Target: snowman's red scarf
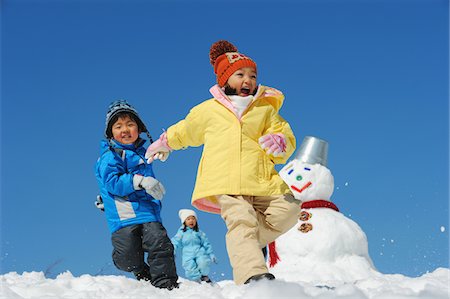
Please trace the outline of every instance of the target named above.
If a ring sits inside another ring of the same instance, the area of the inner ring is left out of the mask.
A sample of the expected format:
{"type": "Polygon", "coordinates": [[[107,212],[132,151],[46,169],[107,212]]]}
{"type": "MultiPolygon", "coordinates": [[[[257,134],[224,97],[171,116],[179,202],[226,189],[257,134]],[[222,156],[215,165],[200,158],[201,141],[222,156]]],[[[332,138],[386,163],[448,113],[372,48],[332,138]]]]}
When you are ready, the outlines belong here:
{"type": "Polygon", "coordinates": [[[272,242],[268,244],[269,260],[269,266],[272,267],[280,260],[279,256],[276,250],[276,245],[274,240],[273,242],[272,242]]]}
{"type": "MultiPolygon", "coordinates": [[[[301,205],[301,209],[322,208],[329,208],[339,212],[339,210],[337,206],[333,203],[329,201],[325,200],[311,200],[313,201],[303,202],[301,205]]],[[[273,242],[269,243],[269,266],[272,267],[277,264],[277,263],[280,259],[278,254],[276,250],[276,245],[274,240],[273,242]]]]}
{"type": "Polygon", "coordinates": [[[301,205],[302,210],[303,209],[320,208],[330,208],[338,212],[339,212],[339,210],[337,206],[333,203],[329,201],[325,200],[323,200],[317,199],[319,200],[315,200],[304,202],[301,205]]]}

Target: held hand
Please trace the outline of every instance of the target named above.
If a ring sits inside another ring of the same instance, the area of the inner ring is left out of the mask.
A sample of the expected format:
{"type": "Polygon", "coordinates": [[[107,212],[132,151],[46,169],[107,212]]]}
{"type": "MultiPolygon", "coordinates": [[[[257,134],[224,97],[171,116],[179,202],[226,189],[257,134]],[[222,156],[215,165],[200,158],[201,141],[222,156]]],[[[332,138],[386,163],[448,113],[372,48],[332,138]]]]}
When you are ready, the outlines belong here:
{"type": "Polygon", "coordinates": [[[147,193],[157,200],[162,200],[163,197],[165,193],[165,189],[164,187],[159,181],[152,177],[146,177],[139,175],[134,175],[133,178],[133,185],[135,190],[138,190],[145,189],[147,193]]]}
{"type": "Polygon", "coordinates": [[[167,159],[170,153],[171,152],[158,152],[153,155],[153,160],[159,160],[163,162],[165,162],[167,159]]]}
{"type": "Polygon", "coordinates": [[[270,133],[260,137],[258,141],[261,147],[265,150],[268,155],[272,154],[275,157],[281,157],[285,155],[286,151],[286,141],[284,136],[282,133],[272,134],[274,133],[270,133]]]}
{"type": "Polygon", "coordinates": [[[163,133],[158,140],[152,143],[148,148],[146,152],[145,157],[146,158],[148,163],[152,163],[153,161],[158,159],[162,161],[162,162],[166,161],[172,149],[168,146],[167,141],[166,133],[163,133]]]}

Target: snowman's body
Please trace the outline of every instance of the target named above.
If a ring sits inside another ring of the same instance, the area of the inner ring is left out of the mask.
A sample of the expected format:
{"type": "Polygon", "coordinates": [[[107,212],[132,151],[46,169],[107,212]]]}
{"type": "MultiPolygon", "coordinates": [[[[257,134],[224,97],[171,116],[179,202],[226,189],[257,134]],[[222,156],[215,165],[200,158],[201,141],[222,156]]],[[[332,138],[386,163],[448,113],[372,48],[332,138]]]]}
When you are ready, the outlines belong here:
{"type": "Polygon", "coordinates": [[[302,200],[302,213],[297,225],[276,240],[276,246],[280,261],[270,270],[276,277],[290,281],[298,281],[333,284],[331,282],[351,282],[368,277],[376,272],[368,252],[368,244],[366,236],[358,224],[341,213],[337,211],[337,207],[329,201],[334,187],[334,181],[330,171],[325,167],[318,164],[312,165],[293,160],[280,171],[280,175],[291,188],[296,198],[302,200]]]}

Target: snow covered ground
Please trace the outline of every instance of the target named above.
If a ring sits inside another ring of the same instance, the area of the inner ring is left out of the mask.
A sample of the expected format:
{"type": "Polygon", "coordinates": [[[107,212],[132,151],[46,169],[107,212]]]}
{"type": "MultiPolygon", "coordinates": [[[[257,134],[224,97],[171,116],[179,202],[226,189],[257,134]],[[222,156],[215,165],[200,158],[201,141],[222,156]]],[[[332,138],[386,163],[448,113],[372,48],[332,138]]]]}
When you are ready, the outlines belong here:
{"type": "Polygon", "coordinates": [[[218,282],[212,285],[204,283],[200,284],[180,278],[180,288],[172,291],[156,288],[147,282],[139,281],[123,276],[99,276],[83,275],[75,278],[70,272],[62,273],[54,279],[46,278],[43,272],[27,272],[20,274],[12,272],[0,276],[0,299],[37,298],[48,299],[101,298],[110,299],[119,298],[123,299],[168,298],[216,299],[291,298],[304,299],[308,298],[387,299],[421,298],[426,299],[449,299],[450,268],[439,268],[420,277],[412,278],[397,274],[382,274],[375,268],[368,252],[368,242],[365,234],[357,223],[340,213],[330,208],[317,207],[302,210],[303,215],[292,229],[277,239],[277,251],[281,259],[271,270],[278,279],[271,281],[261,281],[239,286],[228,280],[218,282]],[[305,223],[309,223],[312,229],[303,233],[299,229],[305,223]]]}
{"type": "MultiPolygon", "coordinates": [[[[230,280],[220,281],[214,284],[198,283],[180,278],[180,288],[171,291],[156,288],[147,282],[137,280],[123,276],[106,275],[100,276],[83,275],[75,278],[70,272],[62,273],[54,279],[46,278],[43,272],[27,272],[20,274],[12,272],[0,276],[0,299],[36,298],[49,299],[67,299],[80,298],[111,299],[118,298],[125,299],[166,298],[219,299],[239,299],[291,298],[302,299],[310,298],[381,299],[403,299],[407,298],[436,299],[449,299],[450,268],[440,268],[416,278],[408,277],[398,274],[383,274],[378,272],[369,255],[367,238],[360,225],[332,208],[317,207],[302,209],[302,214],[297,224],[276,240],[280,261],[270,270],[278,279],[271,281],[261,281],[239,286],[230,280]],[[306,231],[299,230],[306,222],[312,229],[306,231]]],[[[328,179],[317,177],[316,181],[332,182],[332,176],[328,171],[328,179]]],[[[333,189],[331,186],[328,196],[320,196],[328,201],[333,189]]],[[[321,186],[325,184],[313,184],[308,191],[314,191],[315,186],[321,186]]]]}
{"type": "Polygon", "coordinates": [[[138,299],[151,298],[171,298],[214,299],[225,298],[229,299],[246,298],[336,298],[357,299],[374,298],[398,299],[411,298],[442,299],[449,298],[449,287],[450,269],[438,268],[434,272],[415,278],[406,277],[398,274],[390,275],[375,273],[369,278],[350,283],[343,283],[335,282],[329,286],[317,286],[313,284],[299,281],[295,282],[289,282],[279,279],[272,281],[263,281],[237,287],[232,281],[221,281],[214,285],[200,284],[180,278],[181,284],[179,289],[169,291],[155,288],[148,283],[121,276],[99,276],[83,275],[77,278],[68,272],[61,274],[54,279],[45,278],[43,272],[26,272],[22,274],[11,272],[0,276],[1,289],[0,294],[0,299],[35,298],[57,299],[80,298],[109,298],[134,298],[138,299]]]}

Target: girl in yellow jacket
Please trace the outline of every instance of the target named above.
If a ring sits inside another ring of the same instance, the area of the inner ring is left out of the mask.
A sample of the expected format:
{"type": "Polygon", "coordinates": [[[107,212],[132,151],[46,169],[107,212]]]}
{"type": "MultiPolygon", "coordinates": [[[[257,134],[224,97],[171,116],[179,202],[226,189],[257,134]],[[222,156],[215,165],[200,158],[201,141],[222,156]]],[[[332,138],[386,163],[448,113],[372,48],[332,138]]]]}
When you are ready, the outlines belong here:
{"type": "Polygon", "coordinates": [[[227,225],[226,245],[233,271],[234,281],[238,284],[264,279],[275,279],[269,272],[261,249],[288,230],[297,223],[297,215],[300,211],[299,204],[274,168],[274,164],[284,164],[295,150],[296,142],[290,126],[278,113],[284,99],[283,93],[275,89],[257,84],[257,65],[252,59],[238,52],[236,47],[227,41],[218,41],[210,48],[210,61],[217,76],[217,84],[209,90],[214,97],[192,108],[186,118],[173,125],[155,142],[147,149],[146,158],[150,161],[157,159],[165,161],[171,151],[191,146],[204,146],[198,169],[192,200],[192,204],[200,210],[220,214],[227,225]]]}

